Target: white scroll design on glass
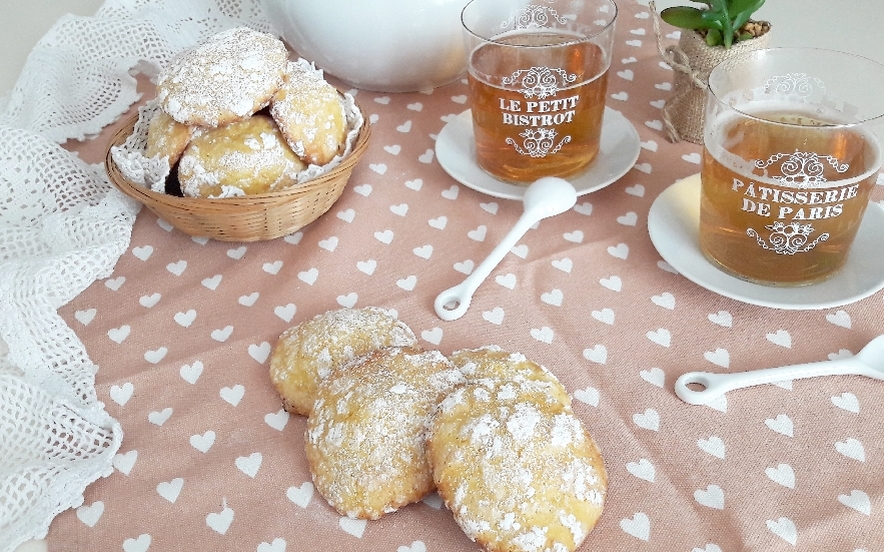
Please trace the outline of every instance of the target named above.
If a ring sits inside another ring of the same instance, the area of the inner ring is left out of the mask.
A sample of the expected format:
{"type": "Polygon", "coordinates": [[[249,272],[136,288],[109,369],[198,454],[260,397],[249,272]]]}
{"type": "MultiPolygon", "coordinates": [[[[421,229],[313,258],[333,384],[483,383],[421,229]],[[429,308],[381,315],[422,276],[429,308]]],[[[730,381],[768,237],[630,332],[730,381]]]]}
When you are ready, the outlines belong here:
{"type": "Polygon", "coordinates": [[[549,27],[553,21],[561,25],[567,25],[568,19],[560,15],[555,9],[550,7],[531,4],[520,10],[509,20],[502,23],[501,27],[505,29],[528,29],[549,27]]]}
{"type": "Polygon", "coordinates": [[[796,222],[785,223],[781,221],[777,221],[764,227],[771,232],[765,240],[756,230],[749,228],[746,232],[748,236],[755,238],[759,246],[766,250],[773,251],[778,254],[789,255],[811,251],[819,242],[826,241],[829,237],[829,233],[823,233],[810,243],[807,242],[814,231],[812,224],[803,224],[796,222]]]}
{"type": "Polygon", "coordinates": [[[819,78],[810,78],[804,73],[789,73],[785,75],[772,77],[764,84],[764,93],[795,94],[802,97],[808,97],[815,93],[824,95],[826,90],[825,84],[819,78]]]}
{"type": "Polygon", "coordinates": [[[517,84],[521,85],[520,93],[526,98],[533,98],[544,99],[555,94],[565,85],[572,83],[577,79],[577,75],[567,73],[563,68],[533,67],[529,69],[522,69],[514,71],[511,76],[502,79],[502,83],[506,86],[517,84]]]}
{"type": "Polygon", "coordinates": [[[522,155],[529,155],[534,158],[543,157],[547,155],[557,153],[563,146],[571,141],[571,135],[564,136],[556,145],[556,138],[558,134],[555,129],[540,128],[538,129],[526,129],[518,135],[523,138],[522,145],[518,144],[516,140],[512,138],[507,138],[506,142],[514,147],[515,150],[522,155]]]}
{"type": "Polygon", "coordinates": [[[805,189],[810,186],[827,182],[824,172],[824,162],[830,165],[838,174],[846,172],[849,168],[849,164],[843,163],[835,157],[830,155],[821,156],[814,152],[802,152],[797,150],[791,154],[781,153],[773,154],[766,160],[755,160],[754,165],[760,169],[766,169],[772,165],[784,159],[780,165],[780,175],[771,176],[771,178],[785,185],[795,185],[799,188],[805,189]]]}

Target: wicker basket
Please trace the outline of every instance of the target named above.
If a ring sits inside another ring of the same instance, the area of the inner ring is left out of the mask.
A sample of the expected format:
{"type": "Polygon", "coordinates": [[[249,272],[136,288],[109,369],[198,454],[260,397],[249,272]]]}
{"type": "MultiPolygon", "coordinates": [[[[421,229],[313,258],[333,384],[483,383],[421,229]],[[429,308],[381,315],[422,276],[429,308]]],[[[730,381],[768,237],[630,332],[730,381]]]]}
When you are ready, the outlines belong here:
{"type": "Polygon", "coordinates": [[[240,197],[215,199],[182,197],[156,192],[128,181],[113,161],[110,151],[112,147],[122,144],[133,131],[138,117],[134,116],[114,135],[108,147],[106,157],[106,169],[111,182],[125,194],[144,204],[159,217],[188,235],[211,238],[222,241],[248,242],[273,239],[293,233],[312,222],[329,210],[341,195],[353,169],[365,152],[371,132],[369,120],[365,120],[349,155],[336,167],[327,173],[298,185],[283,190],[240,197]]]}

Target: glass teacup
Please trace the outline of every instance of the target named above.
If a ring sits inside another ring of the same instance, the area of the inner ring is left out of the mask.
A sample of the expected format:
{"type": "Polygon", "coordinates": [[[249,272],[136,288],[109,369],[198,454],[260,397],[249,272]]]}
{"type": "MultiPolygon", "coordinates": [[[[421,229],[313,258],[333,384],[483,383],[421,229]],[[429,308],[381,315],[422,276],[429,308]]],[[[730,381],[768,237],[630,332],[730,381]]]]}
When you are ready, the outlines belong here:
{"type": "Polygon", "coordinates": [[[843,266],[865,211],[882,159],[880,136],[884,120],[884,66],[864,58],[835,51],[804,48],[774,48],[749,53],[721,63],[710,75],[705,127],[700,220],[700,247],[706,257],[726,272],[755,283],[784,286],[805,285],[828,279],[843,266]]]}

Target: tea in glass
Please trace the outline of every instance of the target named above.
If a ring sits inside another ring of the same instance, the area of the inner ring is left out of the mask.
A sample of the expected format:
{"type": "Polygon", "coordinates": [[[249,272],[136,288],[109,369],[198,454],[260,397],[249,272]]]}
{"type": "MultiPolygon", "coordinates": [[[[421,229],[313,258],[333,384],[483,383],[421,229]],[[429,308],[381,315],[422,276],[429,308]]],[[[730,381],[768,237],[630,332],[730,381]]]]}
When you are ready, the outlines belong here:
{"type": "Polygon", "coordinates": [[[766,285],[807,285],[827,279],[843,267],[865,211],[882,159],[879,136],[884,103],[839,94],[839,74],[832,74],[835,67],[847,68],[852,59],[877,66],[884,84],[884,68],[864,59],[827,51],[802,52],[798,49],[761,50],[713,70],[710,80],[702,171],[700,222],[700,249],[711,262],[737,277],[766,285]],[[755,66],[752,77],[743,72],[755,66]],[[862,113],[878,113],[870,117],[862,113]]]}
{"type": "Polygon", "coordinates": [[[573,11],[569,2],[545,1],[536,5],[504,0],[474,0],[464,9],[463,20],[470,45],[468,64],[471,107],[477,162],[485,171],[502,180],[527,184],[543,176],[570,176],[586,168],[598,154],[604,110],[616,7],[610,0],[592,0],[573,11]]]}

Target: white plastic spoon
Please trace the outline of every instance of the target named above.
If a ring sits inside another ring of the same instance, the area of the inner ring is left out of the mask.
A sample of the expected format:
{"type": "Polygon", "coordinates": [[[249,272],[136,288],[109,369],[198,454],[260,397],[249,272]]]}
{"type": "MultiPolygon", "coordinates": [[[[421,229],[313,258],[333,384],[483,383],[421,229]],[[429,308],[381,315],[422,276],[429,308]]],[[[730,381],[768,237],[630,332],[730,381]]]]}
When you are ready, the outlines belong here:
{"type": "Polygon", "coordinates": [[[492,271],[532,225],[543,219],[560,214],[570,209],[576,204],[577,196],[575,188],[568,181],[555,177],[543,177],[528,186],[523,197],[524,211],[512,229],[492,251],[488,256],[463,282],[440,293],[434,303],[435,312],[443,320],[450,321],[458,319],[466,313],[474,293],[492,271]]]}
{"type": "Polygon", "coordinates": [[[688,372],[679,377],[675,384],[675,394],[686,403],[694,405],[706,405],[729,391],[764,384],[795,379],[836,375],[860,375],[879,380],[884,380],[884,334],[872,340],[854,356],[846,358],[729,374],[719,374],[704,372],[688,372]],[[700,390],[690,389],[689,385],[698,385],[704,388],[700,390]]]}

